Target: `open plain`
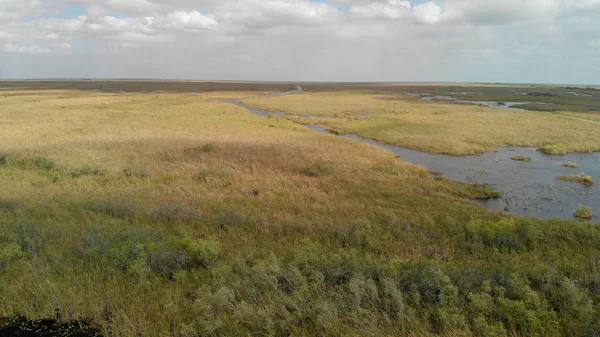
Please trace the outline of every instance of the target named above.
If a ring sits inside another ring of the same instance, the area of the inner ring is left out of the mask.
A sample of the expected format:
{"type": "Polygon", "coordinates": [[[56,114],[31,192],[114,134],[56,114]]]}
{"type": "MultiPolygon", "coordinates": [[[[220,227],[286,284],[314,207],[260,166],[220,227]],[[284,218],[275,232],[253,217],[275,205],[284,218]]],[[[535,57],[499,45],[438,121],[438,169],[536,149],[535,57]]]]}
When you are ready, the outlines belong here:
{"type": "MultiPolygon", "coordinates": [[[[317,336],[594,336],[600,332],[600,230],[596,220],[524,218],[488,210],[470,200],[499,198],[493,187],[479,182],[459,182],[405,161],[386,149],[305,127],[310,126],[434,154],[479,155],[508,146],[528,146],[555,154],[600,151],[599,94],[596,88],[438,84],[227,83],[223,82],[131,81],[0,81],[0,316],[0,334],[21,320],[50,319],[59,323],[78,322],[94,329],[88,336],[317,336]],[[421,97],[448,96],[463,100],[523,103],[514,110],[421,97]],[[227,101],[233,100],[274,114],[264,118],[227,101]],[[302,88],[292,95],[267,96],[296,89],[298,85],[302,88]]],[[[599,213],[598,205],[587,205],[599,213]]]]}

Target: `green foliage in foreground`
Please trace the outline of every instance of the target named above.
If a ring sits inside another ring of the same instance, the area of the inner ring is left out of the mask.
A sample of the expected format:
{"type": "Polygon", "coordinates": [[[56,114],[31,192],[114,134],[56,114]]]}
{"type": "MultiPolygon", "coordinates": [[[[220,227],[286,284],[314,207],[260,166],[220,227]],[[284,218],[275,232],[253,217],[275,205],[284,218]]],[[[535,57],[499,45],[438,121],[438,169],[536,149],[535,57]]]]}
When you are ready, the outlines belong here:
{"type": "MultiPolygon", "coordinates": [[[[224,246],[218,239],[191,237],[172,230],[159,230],[143,225],[143,218],[153,219],[155,224],[181,222],[193,225],[199,221],[180,210],[170,212],[171,217],[157,217],[154,212],[142,214],[132,208],[113,211],[105,201],[87,205],[97,215],[83,221],[86,229],[71,236],[72,244],[59,244],[61,217],[39,220],[40,211],[3,210],[0,222],[0,282],[8,286],[0,294],[1,301],[10,305],[2,308],[0,313],[33,310],[27,296],[21,293],[21,284],[43,277],[52,287],[39,288],[39,298],[57,298],[46,315],[73,311],[72,304],[61,296],[86,296],[85,303],[94,309],[83,310],[104,331],[124,335],[128,333],[113,329],[119,323],[111,320],[119,303],[149,302],[148,315],[156,310],[169,318],[169,324],[136,328],[148,335],[205,336],[261,335],[265,336],[358,334],[367,335],[522,336],[593,336],[600,333],[600,279],[600,229],[593,224],[563,220],[540,221],[529,219],[474,220],[462,225],[450,219],[433,221],[426,218],[403,221],[390,217],[373,221],[359,219],[306,237],[305,241],[278,254],[254,252],[241,245],[224,246]],[[431,247],[425,256],[406,260],[388,259],[380,247],[388,244],[431,247]],[[95,286],[80,294],[70,294],[75,283],[90,277],[95,286]],[[248,251],[246,256],[231,253],[241,249],[248,251]]],[[[244,232],[251,237],[255,230],[250,223],[239,222],[236,227],[222,226],[234,222],[235,210],[222,210],[216,213],[213,226],[222,238],[244,232]]],[[[260,244],[274,247],[279,241],[267,235],[260,244]]]]}

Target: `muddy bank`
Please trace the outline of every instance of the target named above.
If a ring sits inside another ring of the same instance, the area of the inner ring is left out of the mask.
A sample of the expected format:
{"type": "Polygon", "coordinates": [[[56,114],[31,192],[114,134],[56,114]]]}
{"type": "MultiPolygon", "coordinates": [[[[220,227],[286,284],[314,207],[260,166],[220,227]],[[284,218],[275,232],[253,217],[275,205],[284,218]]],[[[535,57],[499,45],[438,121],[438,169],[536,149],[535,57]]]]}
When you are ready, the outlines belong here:
{"type": "MultiPolygon", "coordinates": [[[[543,219],[552,218],[573,218],[573,214],[580,205],[587,205],[596,212],[600,212],[600,159],[600,153],[557,155],[545,155],[534,148],[512,147],[504,147],[493,153],[488,153],[478,156],[459,157],[422,152],[383,143],[353,135],[341,135],[341,137],[355,140],[382,148],[396,154],[401,160],[418,165],[426,166],[429,170],[442,172],[449,178],[456,181],[472,183],[488,183],[503,194],[499,199],[475,201],[488,209],[498,211],[506,211],[519,216],[529,216],[543,219]],[[589,186],[573,182],[558,181],[557,177],[561,175],[576,175],[583,171],[599,183],[589,186]],[[569,162],[578,163],[577,169],[560,165],[569,162]],[[527,161],[512,160],[517,157],[524,157],[527,161]]],[[[269,112],[246,105],[237,100],[226,100],[224,101],[245,108],[255,114],[265,117],[272,115],[283,117],[292,116],[281,112],[269,112]]],[[[306,126],[316,131],[330,134],[322,126],[306,126]]]]}
{"type": "Polygon", "coordinates": [[[49,319],[41,320],[28,320],[22,317],[16,317],[8,319],[0,319],[0,337],[102,337],[103,335],[100,330],[90,327],[89,322],[68,322],[64,323],[49,319]]]}

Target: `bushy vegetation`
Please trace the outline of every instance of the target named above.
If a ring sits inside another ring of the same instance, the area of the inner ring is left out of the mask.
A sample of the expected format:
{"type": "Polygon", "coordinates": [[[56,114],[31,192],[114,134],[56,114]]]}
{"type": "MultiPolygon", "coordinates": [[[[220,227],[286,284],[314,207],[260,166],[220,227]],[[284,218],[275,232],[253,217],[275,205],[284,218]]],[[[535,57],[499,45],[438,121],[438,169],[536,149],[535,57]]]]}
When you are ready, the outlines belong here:
{"type": "MultiPolygon", "coordinates": [[[[5,276],[12,275],[25,283],[23,272],[72,271],[60,279],[60,287],[69,288],[73,286],[66,276],[78,279],[93,270],[102,270],[105,279],[94,279],[98,288],[115,286],[109,281],[113,278],[122,284],[111,291],[134,291],[126,296],[142,296],[146,290],[164,290],[146,298],[167,312],[169,323],[154,332],[138,326],[148,337],[168,333],[185,336],[208,335],[308,335],[331,334],[411,335],[542,336],[589,336],[599,332],[600,299],[597,295],[600,273],[592,267],[599,257],[600,231],[597,226],[560,220],[542,221],[528,219],[474,220],[463,225],[446,221],[429,223],[425,219],[406,223],[390,218],[378,221],[358,219],[331,229],[328,235],[307,238],[298,247],[286,249],[284,253],[246,256],[224,254],[225,250],[248,250],[240,244],[226,247],[219,241],[176,236],[167,232],[125,226],[133,229],[108,232],[100,227],[84,231],[71,249],[63,245],[53,248],[47,245],[60,234],[49,227],[17,222],[3,232],[0,247],[0,265],[5,276]],[[410,259],[388,258],[379,246],[412,241],[431,247],[423,257],[410,259]]],[[[117,327],[116,322],[104,321],[108,305],[95,316],[95,324],[117,327]]],[[[96,301],[97,296],[110,303],[115,299],[91,292],[89,301],[96,301]]],[[[70,311],[71,304],[61,301],[60,310],[70,311]]],[[[1,296],[17,296],[12,286],[1,296]]],[[[261,244],[277,245],[277,240],[269,239],[261,244]]],[[[44,297],[47,291],[40,291],[37,296],[44,297]]]]}
{"type": "Polygon", "coordinates": [[[583,205],[582,205],[574,212],[575,217],[582,219],[591,219],[594,215],[592,209],[587,206],[583,205]]]}
{"type": "Polygon", "coordinates": [[[511,160],[515,161],[530,162],[533,160],[529,157],[519,156],[514,156],[516,157],[512,157],[511,160]]]}
{"type": "Polygon", "coordinates": [[[594,180],[591,176],[587,175],[585,173],[581,173],[578,175],[571,176],[561,175],[556,178],[562,181],[573,182],[577,182],[586,185],[592,185],[594,184],[594,180]]]}

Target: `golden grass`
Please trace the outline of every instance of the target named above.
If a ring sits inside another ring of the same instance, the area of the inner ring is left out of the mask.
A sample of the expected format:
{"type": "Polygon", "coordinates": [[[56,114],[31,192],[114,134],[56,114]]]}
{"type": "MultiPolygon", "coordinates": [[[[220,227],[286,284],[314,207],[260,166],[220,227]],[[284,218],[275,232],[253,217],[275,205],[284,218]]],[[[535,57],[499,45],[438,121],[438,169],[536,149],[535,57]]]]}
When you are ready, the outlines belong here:
{"type": "Polygon", "coordinates": [[[345,93],[305,93],[298,95],[246,99],[245,102],[268,111],[281,111],[291,114],[313,116],[332,116],[325,120],[308,120],[307,123],[319,123],[336,132],[355,134],[387,143],[429,152],[456,155],[473,155],[496,150],[503,146],[515,146],[544,147],[550,150],[560,148],[561,152],[587,152],[600,151],[600,124],[590,121],[588,115],[569,112],[559,113],[543,113],[495,109],[472,105],[430,101],[422,101],[415,97],[404,95],[384,95],[369,93],[343,92],[345,93]],[[370,118],[355,118],[360,114],[370,114],[370,118]]]}
{"type": "MultiPolygon", "coordinates": [[[[46,104],[42,96],[53,103],[57,99],[48,93],[28,92],[36,101],[5,105],[0,112],[0,135],[1,153],[8,155],[8,164],[0,172],[1,181],[0,198],[14,198],[32,203],[43,203],[53,200],[74,204],[96,200],[125,200],[147,210],[162,204],[182,204],[207,213],[223,204],[243,208],[245,213],[261,215],[266,230],[282,219],[324,219],[331,223],[375,213],[393,206],[395,212],[402,217],[411,217],[416,207],[425,213],[436,203],[456,203],[473,210],[474,214],[485,214],[484,210],[454,196],[456,190],[446,182],[433,180],[426,169],[397,161],[394,155],[372,146],[317,133],[283,119],[267,119],[256,116],[239,107],[214,101],[215,97],[231,96],[230,92],[194,95],[178,94],[154,94],[122,95],[73,92],[74,98],[62,98],[63,104],[46,104]],[[65,171],[49,174],[38,170],[24,169],[13,164],[17,159],[34,157],[50,158],[65,171]],[[71,171],[99,169],[106,174],[70,178],[71,171]],[[414,199],[390,198],[387,191],[392,191],[399,196],[420,195],[414,199]],[[326,174],[313,174],[314,167],[327,167],[326,174]],[[194,151],[212,143],[213,151],[194,151]],[[106,104],[118,98],[122,104],[106,104]],[[372,186],[383,186],[374,192],[372,186]]],[[[240,93],[251,97],[256,93],[240,93]]]]}

